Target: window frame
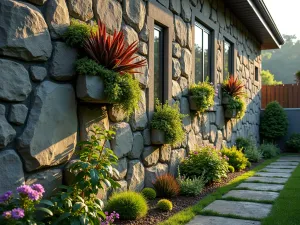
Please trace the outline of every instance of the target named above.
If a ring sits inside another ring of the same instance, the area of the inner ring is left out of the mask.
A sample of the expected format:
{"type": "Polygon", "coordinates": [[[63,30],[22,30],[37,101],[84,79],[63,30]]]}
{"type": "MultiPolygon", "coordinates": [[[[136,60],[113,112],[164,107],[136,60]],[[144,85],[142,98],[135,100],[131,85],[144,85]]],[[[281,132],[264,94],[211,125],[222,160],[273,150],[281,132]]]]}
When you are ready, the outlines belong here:
{"type": "Polygon", "coordinates": [[[228,60],[229,67],[228,69],[229,75],[235,74],[234,65],[234,59],[235,61],[234,52],[234,44],[226,38],[224,38],[223,45],[223,76],[225,75],[226,77],[225,72],[225,45],[226,43],[229,44],[230,48],[228,60]]]}
{"type": "MultiPolygon", "coordinates": [[[[238,55],[236,40],[234,37],[233,37],[228,33],[224,30],[223,29],[221,33],[223,40],[223,41],[227,41],[227,42],[231,43],[232,49],[232,59],[233,59],[231,63],[232,67],[232,73],[236,78],[237,74],[237,68],[236,63],[238,55]]],[[[223,42],[223,47],[222,45],[223,51],[222,49],[223,53],[222,55],[223,59],[222,78],[220,80],[221,83],[226,77],[224,73],[224,44],[223,42]]]]}

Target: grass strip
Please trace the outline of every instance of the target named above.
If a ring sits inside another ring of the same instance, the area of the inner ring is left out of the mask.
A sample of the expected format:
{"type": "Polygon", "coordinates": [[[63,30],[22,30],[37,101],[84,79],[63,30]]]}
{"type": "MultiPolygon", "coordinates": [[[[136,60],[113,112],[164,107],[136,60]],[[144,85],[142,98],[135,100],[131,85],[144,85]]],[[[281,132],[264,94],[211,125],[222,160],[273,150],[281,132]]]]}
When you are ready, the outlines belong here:
{"type": "Polygon", "coordinates": [[[208,195],[201,200],[195,205],[187,208],[177,213],[168,219],[158,224],[161,225],[183,225],[193,219],[196,215],[200,214],[201,210],[211,203],[219,198],[220,198],[225,194],[236,187],[243,182],[248,178],[252,176],[257,172],[271,163],[277,160],[280,157],[275,157],[275,158],[267,160],[261,164],[249,171],[237,177],[230,182],[225,186],[219,188],[214,192],[208,195]]]}
{"type": "Polygon", "coordinates": [[[300,164],[296,169],[292,174],[292,175],[287,182],[284,188],[280,193],[279,197],[275,201],[269,216],[262,221],[262,225],[300,225],[300,212],[299,208],[300,204],[300,164]]]}

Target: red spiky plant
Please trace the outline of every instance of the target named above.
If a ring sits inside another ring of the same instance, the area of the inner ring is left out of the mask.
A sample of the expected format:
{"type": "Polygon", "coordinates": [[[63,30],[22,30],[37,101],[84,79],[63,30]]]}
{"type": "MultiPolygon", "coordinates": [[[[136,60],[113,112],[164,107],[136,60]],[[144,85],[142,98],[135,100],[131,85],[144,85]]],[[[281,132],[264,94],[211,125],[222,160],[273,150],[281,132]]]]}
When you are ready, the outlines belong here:
{"type": "Polygon", "coordinates": [[[134,62],[137,56],[133,55],[138,51],[137,42],[132,42],[129,46],[125,46],[124,36],[123,32],[114,32],[113,36],[107,35],[105,26],[99,19],[98,24],[98,28],[97,32],[91,34],[89,38],[85,41],[84,45],[84,49],[88,57],[95,61],[99,64],[110,70],[112,70],[121,74],[128,73],[139,73],[134,70],[138,68],[145,66],[146,59],[134,62]]]}
{"type": "Polygon", "coordinates": [[[165,174],[157,177],[155,182],[153,182],[153,185],[156,191],[158,196],[163,197],[170,198],[174,197],[178,195],[180,191],[180,187],[174,176],[170,174],[165,174]]]}
{"type": "Polygon", "coordinates": [[[243,97],[245,95],[244,88],[245,85],[241,84],[243,83],[236,77],[235,79],[233,75],[232,75],[225,81],[224,82],[222,86],[223,92],[224,92],[233,97],[243,97]]]}

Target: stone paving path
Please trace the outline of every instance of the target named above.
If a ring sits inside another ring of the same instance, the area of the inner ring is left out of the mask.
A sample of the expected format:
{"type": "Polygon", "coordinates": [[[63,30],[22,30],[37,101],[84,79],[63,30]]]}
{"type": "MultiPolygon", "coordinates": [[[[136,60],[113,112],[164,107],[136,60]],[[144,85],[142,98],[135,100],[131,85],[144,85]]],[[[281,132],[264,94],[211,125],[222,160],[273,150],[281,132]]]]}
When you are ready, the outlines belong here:
{"type": "Polygon", "coordinates": [[[261,225],[261,222],[252,219],[263,219],[270,213],[272,206],[271,202],[275,200],[279,196],[279,192],[284,188],[284,185],[288,180],[294,170],[300,162],[300,156],[283,156],[275,162],[271,163],[253,176],[249,178],[235,188],[224,195],[222,200],[216,200],[202,210],[202,211],[220,215],[218,216],[207,216],[201,215],[197,216],[186,225],[261,225]],[[243,219],[234,219],[228,217],[237,217],[243,219]]]}

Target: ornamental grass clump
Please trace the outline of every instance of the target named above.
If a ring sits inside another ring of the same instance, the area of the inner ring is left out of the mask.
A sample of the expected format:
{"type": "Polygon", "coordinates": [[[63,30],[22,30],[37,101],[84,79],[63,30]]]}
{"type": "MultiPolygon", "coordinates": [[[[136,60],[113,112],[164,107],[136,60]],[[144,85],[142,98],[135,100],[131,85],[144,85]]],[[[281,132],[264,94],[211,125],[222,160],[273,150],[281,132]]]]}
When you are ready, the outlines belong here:
{"type": "Polygon", "coordinates": [[[264,159],[268,159],[273,158],[280,154],[280,149],[276,146],[273,144],[269,143],[265,143],[261,145],[260,145],[259,149],[262,153],[264,159]]]}
{"type": "Polygon", "coordinates": [[[157,99],[156,104],[156,106],[151,123],[152,130],[153,129],[162,130],[165,134],[165,138],[167,143],[170,144],[177,144],[182,142],[184,138],[184,132],[182,124],[182,120],[184,117],[184,115],[180,113],[179,108],[177,104],[175,104],[172,106],[167,103],[167,101],[163,106],[157,99]]]}
{"type": "Polygon", "coordinates": [[[227,156],[229,160],[228,159],[228,164],[234,167],[235,170],[238,171],[245,169],[247,166],[248,160],[242,151],[239,150],[234,146],[230,148],[223,146],[221,152],[223,156],[227,156]]]}
{"type": "Polygon", "coordinates": [[[180,187],[180,194],[184,196],[196,196],[200,194],[204,187],[206,183],[206,181],[204,178],[204,171],[200,178],[199,177],[189,178],[181,175],[180,172],[179,168],[178,171],[178,176],[177,181],[180,187]]]}
{"type": "Polygon", "coordinates": [[[163,174],[165,175],[158,176],[153,184],[154,187],[157,193],[157,196],[162,197],[169,198],[176,197],[180,192],[180,187],[174,176],[170,174],[163,174]]]}

